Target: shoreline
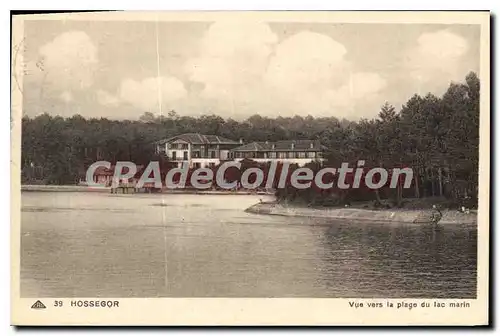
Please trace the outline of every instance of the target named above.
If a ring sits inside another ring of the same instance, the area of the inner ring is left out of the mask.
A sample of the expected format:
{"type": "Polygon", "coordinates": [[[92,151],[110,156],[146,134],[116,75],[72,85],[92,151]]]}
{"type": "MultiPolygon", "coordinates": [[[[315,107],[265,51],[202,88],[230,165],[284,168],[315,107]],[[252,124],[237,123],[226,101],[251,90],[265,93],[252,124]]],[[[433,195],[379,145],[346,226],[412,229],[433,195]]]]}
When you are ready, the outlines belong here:
{"type": "MultiPolygon", "coordinates": [[[[263,215],[271,215],[295,217],[307,217],[346,220],[353,220],[369,222],[384,222],[421,224],[432,223],[433,209],[427,209],[414,210],[406,209],[388,209],[372,210],[354,207],[344,208],[312,208],[289,205],[289,206],[274,202],[261,202],[253,205],[246,209],[245,212],[263,215]]],[[[92,187],[72,185],[21,185],[21,192],[68,192],[111,193],[111,187],[92,187]]],[[[274,193],[264,192],[238,191],[202,190],[178,189],[164,189],[160,192],[154,192],[150,194],[205,195],[237,195],[274,196],[274,193]]],[[[472,211],[468,214],[463,213],[453,210],[442,210],[443,215],[438,224],[473,225],[477,225],[477,211],[472,211]]],[[[144,192],[134,193],[124,193],[129,195],[140,194],[149,194],[144,192]]]]}
{"type": "MultiPolygon", "coordinates": [[[[107,193],[111,194],[111,187],[93,187],[73,185],[21,185],[21,192],[74,192],[107,193]]],[[[274,196],[274,193],[272,193],[261,191],[257,192],[253,191],[235,191],[213,190],[179,189],[167,189],[165,188],[160,191],[151,193],[145,192],[138,192],[124,193],[129,195],[140,194],[174,194],[205,195],[251,195],[274,196]]]]}
{"type": "MultiPolygon", "coordinates": [[[[276,203],[257,203],[244,211],[255,214],[297,217],[308,217],[347,220],[353,220],[369,222],[388,222],[399,223],[428,224],[432,223],[432,218],[434,211],[430,209],[414,210],[406,210],[402,209],[392,210],[372,210],[357,208],[328,208],[324,209],[290,206],[286,206],[276,203]]],[[[438,224],[452,224],[477,225],[477,213],[473,212],[466,214],[451,210],[443,210],[443,215],[438,224]]]]}

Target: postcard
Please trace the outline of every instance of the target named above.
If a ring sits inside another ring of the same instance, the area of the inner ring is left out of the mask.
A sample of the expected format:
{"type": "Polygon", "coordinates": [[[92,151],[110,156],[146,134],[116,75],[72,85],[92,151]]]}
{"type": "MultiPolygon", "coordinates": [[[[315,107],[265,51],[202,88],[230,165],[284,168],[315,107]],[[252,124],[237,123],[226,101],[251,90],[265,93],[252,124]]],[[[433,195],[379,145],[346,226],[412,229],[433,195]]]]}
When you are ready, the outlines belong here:
{"type": "Polygon", "coordinates": [[[124,12],[13,15],[12,19],[11,208],[11,323],[15,325],[260,326],[485,325],[489,323],[490,75],[490,12],[263,11],[243,12],[124,12]]]}

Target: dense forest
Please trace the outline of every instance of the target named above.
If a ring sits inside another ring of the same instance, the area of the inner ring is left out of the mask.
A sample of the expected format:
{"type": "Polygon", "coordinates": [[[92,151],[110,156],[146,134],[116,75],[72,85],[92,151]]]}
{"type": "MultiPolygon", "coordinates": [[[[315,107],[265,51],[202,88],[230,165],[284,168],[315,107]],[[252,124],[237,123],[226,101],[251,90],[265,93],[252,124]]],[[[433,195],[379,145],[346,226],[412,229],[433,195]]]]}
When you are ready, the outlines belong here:
{"type": "MultiPolygon", "coordinates": [[[[22,121],[22,183],[74,184],[84,177],[87,166],[98,160],[116,161],[127,160],[140,164],[159,159],[154,152],[153,142],[182,133],[214,134],[237,140],[252,141],[271,141],[295,139],[319,139],[328,149],[324,156],[327,160],[325,164],[338,167],[342,161],[354,164],[358,160],[365,160],[367,167],[412,167],[416,178],[411,189],[388,191],[381,190],[369,194],[377,200],[394,198],[400,203],[403,197],[423,198],[433,196],[442,196],[453,200],[465,198],[474,201],[477,195],[479,151],[479,79],[475,73],[469,73],[462,83],[452,83],[442,97],[429,94],[424,96],[414,95],[399,109],[387,103],[382,106],[376,118],[357,121],[341,120],[334,117],[318,118],[311,117],[271,118],[254,115],[243,121],[227,120],[215,115],[206,115],[198,118],[178,115],[175,111],[171,111],[165,116],[157,116],[147,111],[137,120],[86,119],[79,115],[67,118],[45,114],[32,118],[24,117],[22,121]]],[[[282,192],[281,197],[309,199],[311,191],[287,191],[282,192]]],[[[369,196],[357,195],[355,191],[349,191],[350,198],[359,199],[369,196]]]]}

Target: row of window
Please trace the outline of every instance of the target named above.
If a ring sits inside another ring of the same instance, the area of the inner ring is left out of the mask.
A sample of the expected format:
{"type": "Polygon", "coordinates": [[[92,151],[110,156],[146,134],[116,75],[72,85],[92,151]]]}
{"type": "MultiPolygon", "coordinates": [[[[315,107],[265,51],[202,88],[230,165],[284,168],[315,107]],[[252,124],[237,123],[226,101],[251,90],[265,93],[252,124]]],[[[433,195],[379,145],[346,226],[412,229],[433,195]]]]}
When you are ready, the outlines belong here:
{"type": "Polygon", "coordinates": [[[168,146],[169,149],[189,149],[188,144],[180,143],[169,143],[168,146]]]}
{"type": "MultiPolygon", "coordinates": [[[[202,158],[200,151],[193,151],[192,154],[192,158],[202,158]]],[[[217,158],[216,151],[210,151],[208,155],[208,158],[217,158]]],[[[185,151],[181,154],[183,154],[183,160],[188,160],[189,154],[188,155],[189,151],[185,151]]],[[[177,153],[178,152],[174,151],[172,152],[171,153],[171,157],[174,161],[175,160],[179,157],[177,157],[177,153]]]]}
{"type": "MultiPolygon", "coordinates": [[[[171,153],[171,158],[172,160],[176,160],[178,159],[177,156],[177,151],[176,153],[175,151],[171,153]]],[[[184,151],[183,154],[183,158],[181,159],[185,160],[188,160],[188,151],[184,151]]]]}
{"type": "MultiPolygon", "coordinates": [[[[271,152],[267,153],[251,152],[235,152],[231,154],[231,158],[265,158],[265,159],[269,158],[273,159],[280,158],[278,159],[293,158],[291,159],[300,158],[298,159],[307,158],[319,158],[321,157],[320,153],[312,152],[271,152]]],[[[200,151],[192,151],[192,158],[202,158],[200,151]]],[[[217,151],[210,151],[207,158],[217,158],[217,151]]],[[[174,161],[179,158],[176,151],[172,151],[171,153],[171,157],[174,161]]],[[[188,160],[189,155],[189,151],[184,151],[182,157],[183,160],[188,160]]]]}
{"type": "Polygon", "coordinates": [[[313,152],[273,152],[265,153],[267,152],[262,153],[258,152],[236,152],[232,153],[232,158],[277,158],[281,159],[290,158],[313,158],[320,157],[319,153],[313,152]]]}
{"type": "MultiPolygon", "coordinates": [[[[195,158],[201,158],[201,152],[199,151],[193,151],[192,153],[192,157],[195,158]]],[[[209,151],[208,154],[208,158],[217,158],[216,151],[209,151]]]]}
{"type": "MultiPolygon", "coordinates": [[[[190,148],[188,147],[190,146],[186,143],[169,143],[168,146],[168,148],[173,150],[178,149],[182,150],[190,148]]],[[[212,149],[218,149],[218,146],[216,145],[207,145],[209,146],[201,145],[193,145],[192,148],[204,150],[205,148],[212,149]]]]}
{"type": "MultiPolygon", "coordinates": [[[[201,168],[202,166],[203,165],[199,162],[195,162],[194,164],[193,162],[193,168],[198,169],[196,168],[201,168]]],[[[208,163],[206,167],[210,168],[214,168],[216,165],[215,163],[211,162],[209,163],[208,163]]]]}

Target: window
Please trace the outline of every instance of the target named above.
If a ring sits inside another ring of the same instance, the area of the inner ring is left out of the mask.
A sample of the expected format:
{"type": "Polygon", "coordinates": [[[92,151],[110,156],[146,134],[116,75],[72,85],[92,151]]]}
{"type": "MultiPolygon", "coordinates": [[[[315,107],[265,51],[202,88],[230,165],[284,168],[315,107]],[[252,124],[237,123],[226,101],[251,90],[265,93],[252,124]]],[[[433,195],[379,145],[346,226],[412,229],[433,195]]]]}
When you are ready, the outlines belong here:
{"type": "Polygon", "coordinates": [[[197,169],[200,168],[201,168],[201,163],[197,162],[193,163],[193,168],[197,169]]]}
{"type": "Polygon", "coordinates": [[[298,158],[306,158],[306,153],[304,152],[298,152],[297,155],[298,153],[298,158]]]}
{"type": "Polygon", "coordinates": [[[174,151],[172,153],[172,160],[176,160],[177,158],[177,153],[178,152],[174,151]]]}
{"type": "Polygon", "coordinates": [[[208,164],[209,168],[214,168],[215,167],[215,163],[213,162],[211,162],[208,164]]]}
{"type": "Polygon", "coordinates": [[[216,158],[216,152],[214,151],[210,151],[210,158],[216,158]]]}
{"type": "Polygon", "coordinates": [[[178,148],[178,144],[174,143],[170,143],[172,144],[169,144],[169,148],[172,149],[177,149],[178,148]]]}
{"type": "Polygon", "coordinates": [[[294,152],[288,152],[288,158],[296,158],[296,153],[294,152]]]}
{"type": "Polygon", "coordinates": [[[279,152],[278,155],[279,158],[282,159],[286,158],[287,157],[287,153],[285,152],[279,152]]]}
{"type": "Polygon", "coordinates": [[[185,144],[181,144],[181,149],[188,149],[188,144],[187,143],[185,144]]]}
{"type": "Polygon", "coordinates": [[[315,158],[315,154],[317,153],[313,152],[308,152],[308,158],[315,158]]]}
{"type": "Polygon", "coordinates": [[[184,151],[183,154],[183,160],[188,160],[188,151],[184,151]]]}
{"type": "Polygon", "coordinates": [[[277,153],[275,152],[270,152],[269,155],[269,157],[274,159],[277,158],[277,153]]]}
{"type": "Polygon", "coordinates": [[[200,158],[200,151],[193,151],[192,156],[194,158],[200,158]]]}
{"type": "Polygon", "coordinates": [[[267,153],[259,152],[255,152],[254,155],[255,153],[254,157],[257,158],[267,158],[267,153]]]}

